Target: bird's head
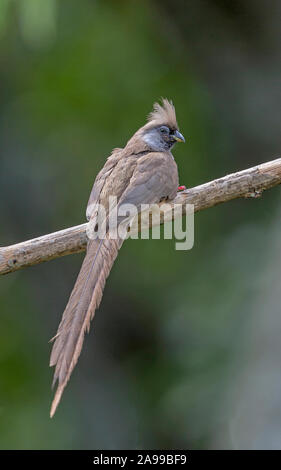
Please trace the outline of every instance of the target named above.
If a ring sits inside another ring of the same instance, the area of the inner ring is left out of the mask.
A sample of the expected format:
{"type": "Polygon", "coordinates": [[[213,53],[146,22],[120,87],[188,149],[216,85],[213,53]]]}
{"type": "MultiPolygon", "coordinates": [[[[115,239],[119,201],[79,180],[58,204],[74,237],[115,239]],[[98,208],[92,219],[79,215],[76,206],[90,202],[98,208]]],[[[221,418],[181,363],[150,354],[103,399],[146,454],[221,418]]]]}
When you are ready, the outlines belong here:
{"type": "Polygon", "coordinates": [[[177,142],[185,142],[183,135],[179,132],[176,117],[175,109],[172,103],[166,99],[162,99],[162,104],[156,103],[154,105],[153,110],[148,117],[148,122],[142,129],[142,138],[147,145],[154,151],[166,151],[172,148],[173,145],[177,142]]]}

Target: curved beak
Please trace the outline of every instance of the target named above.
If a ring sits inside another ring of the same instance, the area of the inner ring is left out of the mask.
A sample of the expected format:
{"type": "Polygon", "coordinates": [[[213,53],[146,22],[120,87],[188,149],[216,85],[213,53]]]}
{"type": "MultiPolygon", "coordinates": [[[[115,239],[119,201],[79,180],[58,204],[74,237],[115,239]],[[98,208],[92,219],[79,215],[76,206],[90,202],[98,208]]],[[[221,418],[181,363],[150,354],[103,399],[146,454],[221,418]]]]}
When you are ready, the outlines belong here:
{"type": "Polygon", "coordinates": [[[174,139],[178,142],[183,142],[183,143],[185,142],[185,138],[184,137],[180,132],[176,130],[177,131],[174,131],[173,135],[174,139]]]}

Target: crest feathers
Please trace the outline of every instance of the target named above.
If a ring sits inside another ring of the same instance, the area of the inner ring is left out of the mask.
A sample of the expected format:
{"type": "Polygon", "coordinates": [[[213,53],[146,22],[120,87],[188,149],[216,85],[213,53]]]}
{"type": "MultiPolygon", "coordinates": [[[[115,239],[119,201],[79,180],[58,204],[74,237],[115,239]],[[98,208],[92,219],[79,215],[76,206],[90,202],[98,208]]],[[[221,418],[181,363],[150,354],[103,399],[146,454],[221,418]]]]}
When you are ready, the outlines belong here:
{"type": "Polygon", "coordinates": [[[156,102],[153,106],[153,110],[148,116],[148,122],[157,125],[166,125],[173,129],[178,129],[178,126],[176,116],[175,108],[172,102],[165,98],[162,98],[161,103],[156,102]]]}

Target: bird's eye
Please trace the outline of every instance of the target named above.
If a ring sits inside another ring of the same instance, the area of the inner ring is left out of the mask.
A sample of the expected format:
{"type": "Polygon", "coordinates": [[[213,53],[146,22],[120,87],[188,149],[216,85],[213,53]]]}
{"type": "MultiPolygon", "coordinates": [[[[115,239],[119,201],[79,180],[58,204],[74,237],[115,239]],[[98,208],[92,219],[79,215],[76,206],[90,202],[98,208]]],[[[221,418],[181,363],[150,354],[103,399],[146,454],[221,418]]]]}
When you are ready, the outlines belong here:
{"type": "Polygon", "coordinates": [[[160,132],[164,134],[165,132],[166,134],[170,132],[169,131],[168,127],[164,126],[163,125],[160,129],[160,132]]]}

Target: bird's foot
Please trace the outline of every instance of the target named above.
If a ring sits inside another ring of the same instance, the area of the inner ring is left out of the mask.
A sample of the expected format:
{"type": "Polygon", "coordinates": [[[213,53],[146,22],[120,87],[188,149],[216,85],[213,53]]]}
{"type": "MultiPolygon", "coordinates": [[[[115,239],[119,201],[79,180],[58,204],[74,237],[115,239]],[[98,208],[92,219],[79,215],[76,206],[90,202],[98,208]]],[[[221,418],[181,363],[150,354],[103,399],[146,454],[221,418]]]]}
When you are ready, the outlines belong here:
{"type": "Polygon", "coordinates": [[[178,191],[182,191],[186,190],[186,186],[184,185],[180,185],[182,186],[178,186],[178,191]]]}

